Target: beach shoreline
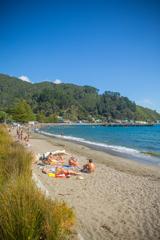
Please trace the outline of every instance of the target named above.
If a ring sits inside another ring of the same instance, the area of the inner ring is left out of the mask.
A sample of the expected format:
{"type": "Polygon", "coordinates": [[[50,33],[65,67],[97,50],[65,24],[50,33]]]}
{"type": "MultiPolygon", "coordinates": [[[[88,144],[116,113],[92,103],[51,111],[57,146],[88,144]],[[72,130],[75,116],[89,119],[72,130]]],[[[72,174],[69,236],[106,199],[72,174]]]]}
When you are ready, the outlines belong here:
{"type": "Polygon", "coordinates": [[[102,149],[93,147],[90,145],[76,141],[68,139],[58,138],[60,137],[46,135],[40,132],[32,132],[32,136],[33,138],[44,139],[49,142],[53,144],[61,147],[63,146],[70,152],[77,155],[81,155],[88,158],[92,158],[97,163],[105,164],[108,167],[115,168],[113,169],[137,175],[149,176],[151,173],[159,178],[160,166],[156,166],[151,164],[144,164],[146,163],[136,161],[136,160],[125,157],[120,156],[122,155],[116,154],[112,154],[112,152],[106,151],[102,149]]]}
{"type": "MultiPolygon", "coordinates": [[[[160,166],[160,154],[158,150],[158,145],[151,143],[151,147],[147,147],[149,146],[145,144],[148,140],[145,135],[143,138],[144,130],[139,130],[140,136],[137,136],[138,139],[143,139],[144,141],[135,139],[135,133],[133,132],[133,128],[131,128],[131,135],[134,135],[133,139],[128,136],[128,131],[124,130],[123,132],[121,127],[117,130],[118,134],[118,137],[116,137],[115,132],[115,128],[111,128],[112,130],[108,128],[101,127],[101,129],[97,128],[94,132],[92,129],[93,126],[87,124],[82,126],[81,124],[77,125],[72,124],[71,126],[62,124],[58,125],[54,124],[55,125],[50,125],[46,126],[46,125],[39,126],[39,128],[35,128],[35,132],[48,136],[55,137],[60,139],[65,140],[85,146],[91,149],[104,152],[114,156],[133,161],[147,165],[154,166],[160,166]],[[85,134],[85,130],[86,128],[86,132],[90,132],[90,134],[85,134]],[[97,132],[98,138],[96,138],[95,132],[97,132]],[[126,142],[127,136],[129,137],[128,142],[126,142]],[[111,133],[113,130],[113,140],[111,133]],[[81,134],[81,129],[84,133],[84,134],[81,134]],[[122,135],[120,140],[120,131],[122,135]],[[101,134],[102,138],[99,137],[99,134],[101,134]],[[75,133],[77,129],[78,134],[75,133]],[[104,131],[101,130],[104,128],[104,131]]],[[[152,137],[150,136],[150,140],[152,143],[152,137]]],[[[155,133],[155,129],[153,127],[154,131],[155,133]]]]}

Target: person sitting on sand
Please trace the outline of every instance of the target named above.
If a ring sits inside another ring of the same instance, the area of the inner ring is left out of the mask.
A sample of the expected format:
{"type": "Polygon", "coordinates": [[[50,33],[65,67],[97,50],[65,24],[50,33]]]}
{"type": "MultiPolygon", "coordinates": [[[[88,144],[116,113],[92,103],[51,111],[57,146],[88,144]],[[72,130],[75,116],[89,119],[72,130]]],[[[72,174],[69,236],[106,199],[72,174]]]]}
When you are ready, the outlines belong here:
{"type": "Polygon", "coordinates": [[[90,173],[95,171],[95,165],[92,160],[93,159],[89,159],[88,163],[83,166],[82,172],[90,173]]]}
{"type": "Polygon", "coordinates": [[[73,157],[72,156],[69,160],[69,162],[68,162],[70,166],[77,167],[79,166],[79,164],[77,160],[73,157]]]}

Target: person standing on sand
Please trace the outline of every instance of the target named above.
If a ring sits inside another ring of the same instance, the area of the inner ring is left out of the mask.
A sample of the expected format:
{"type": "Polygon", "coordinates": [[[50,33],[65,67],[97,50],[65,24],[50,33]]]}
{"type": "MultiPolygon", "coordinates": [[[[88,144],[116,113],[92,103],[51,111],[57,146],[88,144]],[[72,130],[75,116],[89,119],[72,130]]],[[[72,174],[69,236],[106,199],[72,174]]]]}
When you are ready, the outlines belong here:
{"type": "Polygon", "coordinates": [[[17,128],[17,133],[16,131],[17,135],[18,141],[20,138],[20,130],[21,129],[17,128]]]}
{"type": "Polygon", "coordinates": [[[8,130],[10,136],[11,134],[11,128],[9,126],[8,130]]]}
{"type": "Polygon", "coordinates": [[[23,138],[23,129],[21,129],[20,132],[20,139],[22,142],[23,138]]]}

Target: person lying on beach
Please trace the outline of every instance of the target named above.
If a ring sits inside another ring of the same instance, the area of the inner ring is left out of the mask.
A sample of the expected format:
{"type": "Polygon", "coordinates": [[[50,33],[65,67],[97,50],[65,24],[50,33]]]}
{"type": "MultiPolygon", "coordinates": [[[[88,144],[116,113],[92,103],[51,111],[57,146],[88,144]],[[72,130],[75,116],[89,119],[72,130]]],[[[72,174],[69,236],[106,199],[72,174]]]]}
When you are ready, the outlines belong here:
{"type": "Polygon", "coordinates": [[[42,161],[44,162],[42,163],[49,164],[52,162],[53,157],[51,151],[46,159],[45,157],[42,161]]]}
{"type": "Polygon", "coordinates": [[[95,165],[92,160],[93,159],[89,159],[88,163],[84,165],[82,170],[81,171],[83,172],[90,173],[95,171],[95,165]]]}
{"type": "Polygon", "coordinates": [[[50,164],[53,159],[53,156],[51,152],[50,153],[47,158],[47,160],[50,164]]]}
{"type": "Polygon", "coordinates": [[[63,163],[64,163],[64,159],[63,154],[58,154],[54,156],[57,158],[55,158],[58,162],[63,163]]]}
{"type": "Polygon", "coordinates": [[[69,162],[68,162],[70,166],[77,167],[79,166],[79,164],[77,160],[73,157],[72,156],[69,160],[69,162]]]}
{"type": "Polygon", "coordinates": [[[64,163],[64,160],[62,155],[60,154],[58,154],[54,155],[50,152],[47,158],[48,159],[43,159],[43,163],[48,164],[55,165],[53,164],[60,163],[60,164],[64,163]]]}
{"type": "Polygon", "coordinates": [[[43,168],[42,171],[42,173],[46,174],[50,173],[50,170],[46,168],[43,168]]]}
{"type": "Polygon", "coordinates": [[[60,169],[58,169],[57,174],[65,174],[65,176],[72,175],[77,176],[75,175],[79,175],[82,173],[71,170],[66,170],[62,168],[60,169]]]}

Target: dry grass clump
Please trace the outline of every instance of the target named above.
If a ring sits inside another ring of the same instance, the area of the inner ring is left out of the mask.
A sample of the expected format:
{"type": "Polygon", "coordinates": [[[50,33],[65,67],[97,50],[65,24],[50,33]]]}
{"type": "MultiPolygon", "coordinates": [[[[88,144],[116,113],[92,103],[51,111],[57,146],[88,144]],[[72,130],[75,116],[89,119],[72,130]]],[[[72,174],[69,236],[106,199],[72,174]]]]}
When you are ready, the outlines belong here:
{"type": "Polygon", "coordinates": [[[12,142],[12,141],[9,135],[5,126],[3,125],[1,125],[0,128],[0,190],[5,180],[5,171],[3,167],[3,161],[5,161],[6,155],[9,148],[10,150],[10,146],[12,142]]]}
{"type": "Polygon", "coordinates": [[[31,176],[31,171],[32,155],[29,151],[28,153],[23,146],[17,143],[12,143],[8,146],[2,145],[0,148],[0,165],[1,173],[3,177],[5,182],[12,176],[13,177],[19,176],[23,174],[27,174],[31,176]],[[2,156],[1,154],[1,149],[3,152],[2,156]],[[5,150],[5,154],[4,152],[5,150]]]}
{"type": "Polygon", "coordinates": [[[15,240],[19,239],[24,240],[64,240],[70,238],[71,229],[75,220],[75,216],[72,209],[68,207],[65,203],[60,203],[47,198],[38,190],[31,178],[31,174],[32,154],[28,153],[23,146],[20,145],[13,142],[4,127],[0,127],[0,135],[2,132],[4,141],[1,138],[0,151],[0,239],[7,240],[15,240]]]}
{"type": "Polygon", "coordinates": [[[6,128],[2,125],[0,128],[0,186],[1,186],[7,182],[11,177],[14,177],[18,176],[22,174],[30,174],[31,176],[31,169],[32,157],[33,157],[31,153],[26,151],[26,150],[23,146],[18,143],[13,142],[13,141],[9,135],[6,128]]]}
{"type": "Polygon", "coordinates": [[[35,186],[31,179],[29,180],[28,175],[26,180],[26,175],[18,177],[14,180],[10,181],[4,191],[0,195],[0,235],[3,240],[15,240],[20,239],[24,240],[28,239],[35,240],[44,239],[51,240],[62,240],[69,239],[70,230],[74,222],[74,215],[72,210],[67,207],[65,203],[58,203],[46,198],[35,186]]]}
{"type": "Polygon", "coordinates": [[[5,125],[0,125],[0,147],[2,143],[3,144],[9,144],[13,141],[12,140],[9,135],[7,131],[7,129],[5,125]]]}

